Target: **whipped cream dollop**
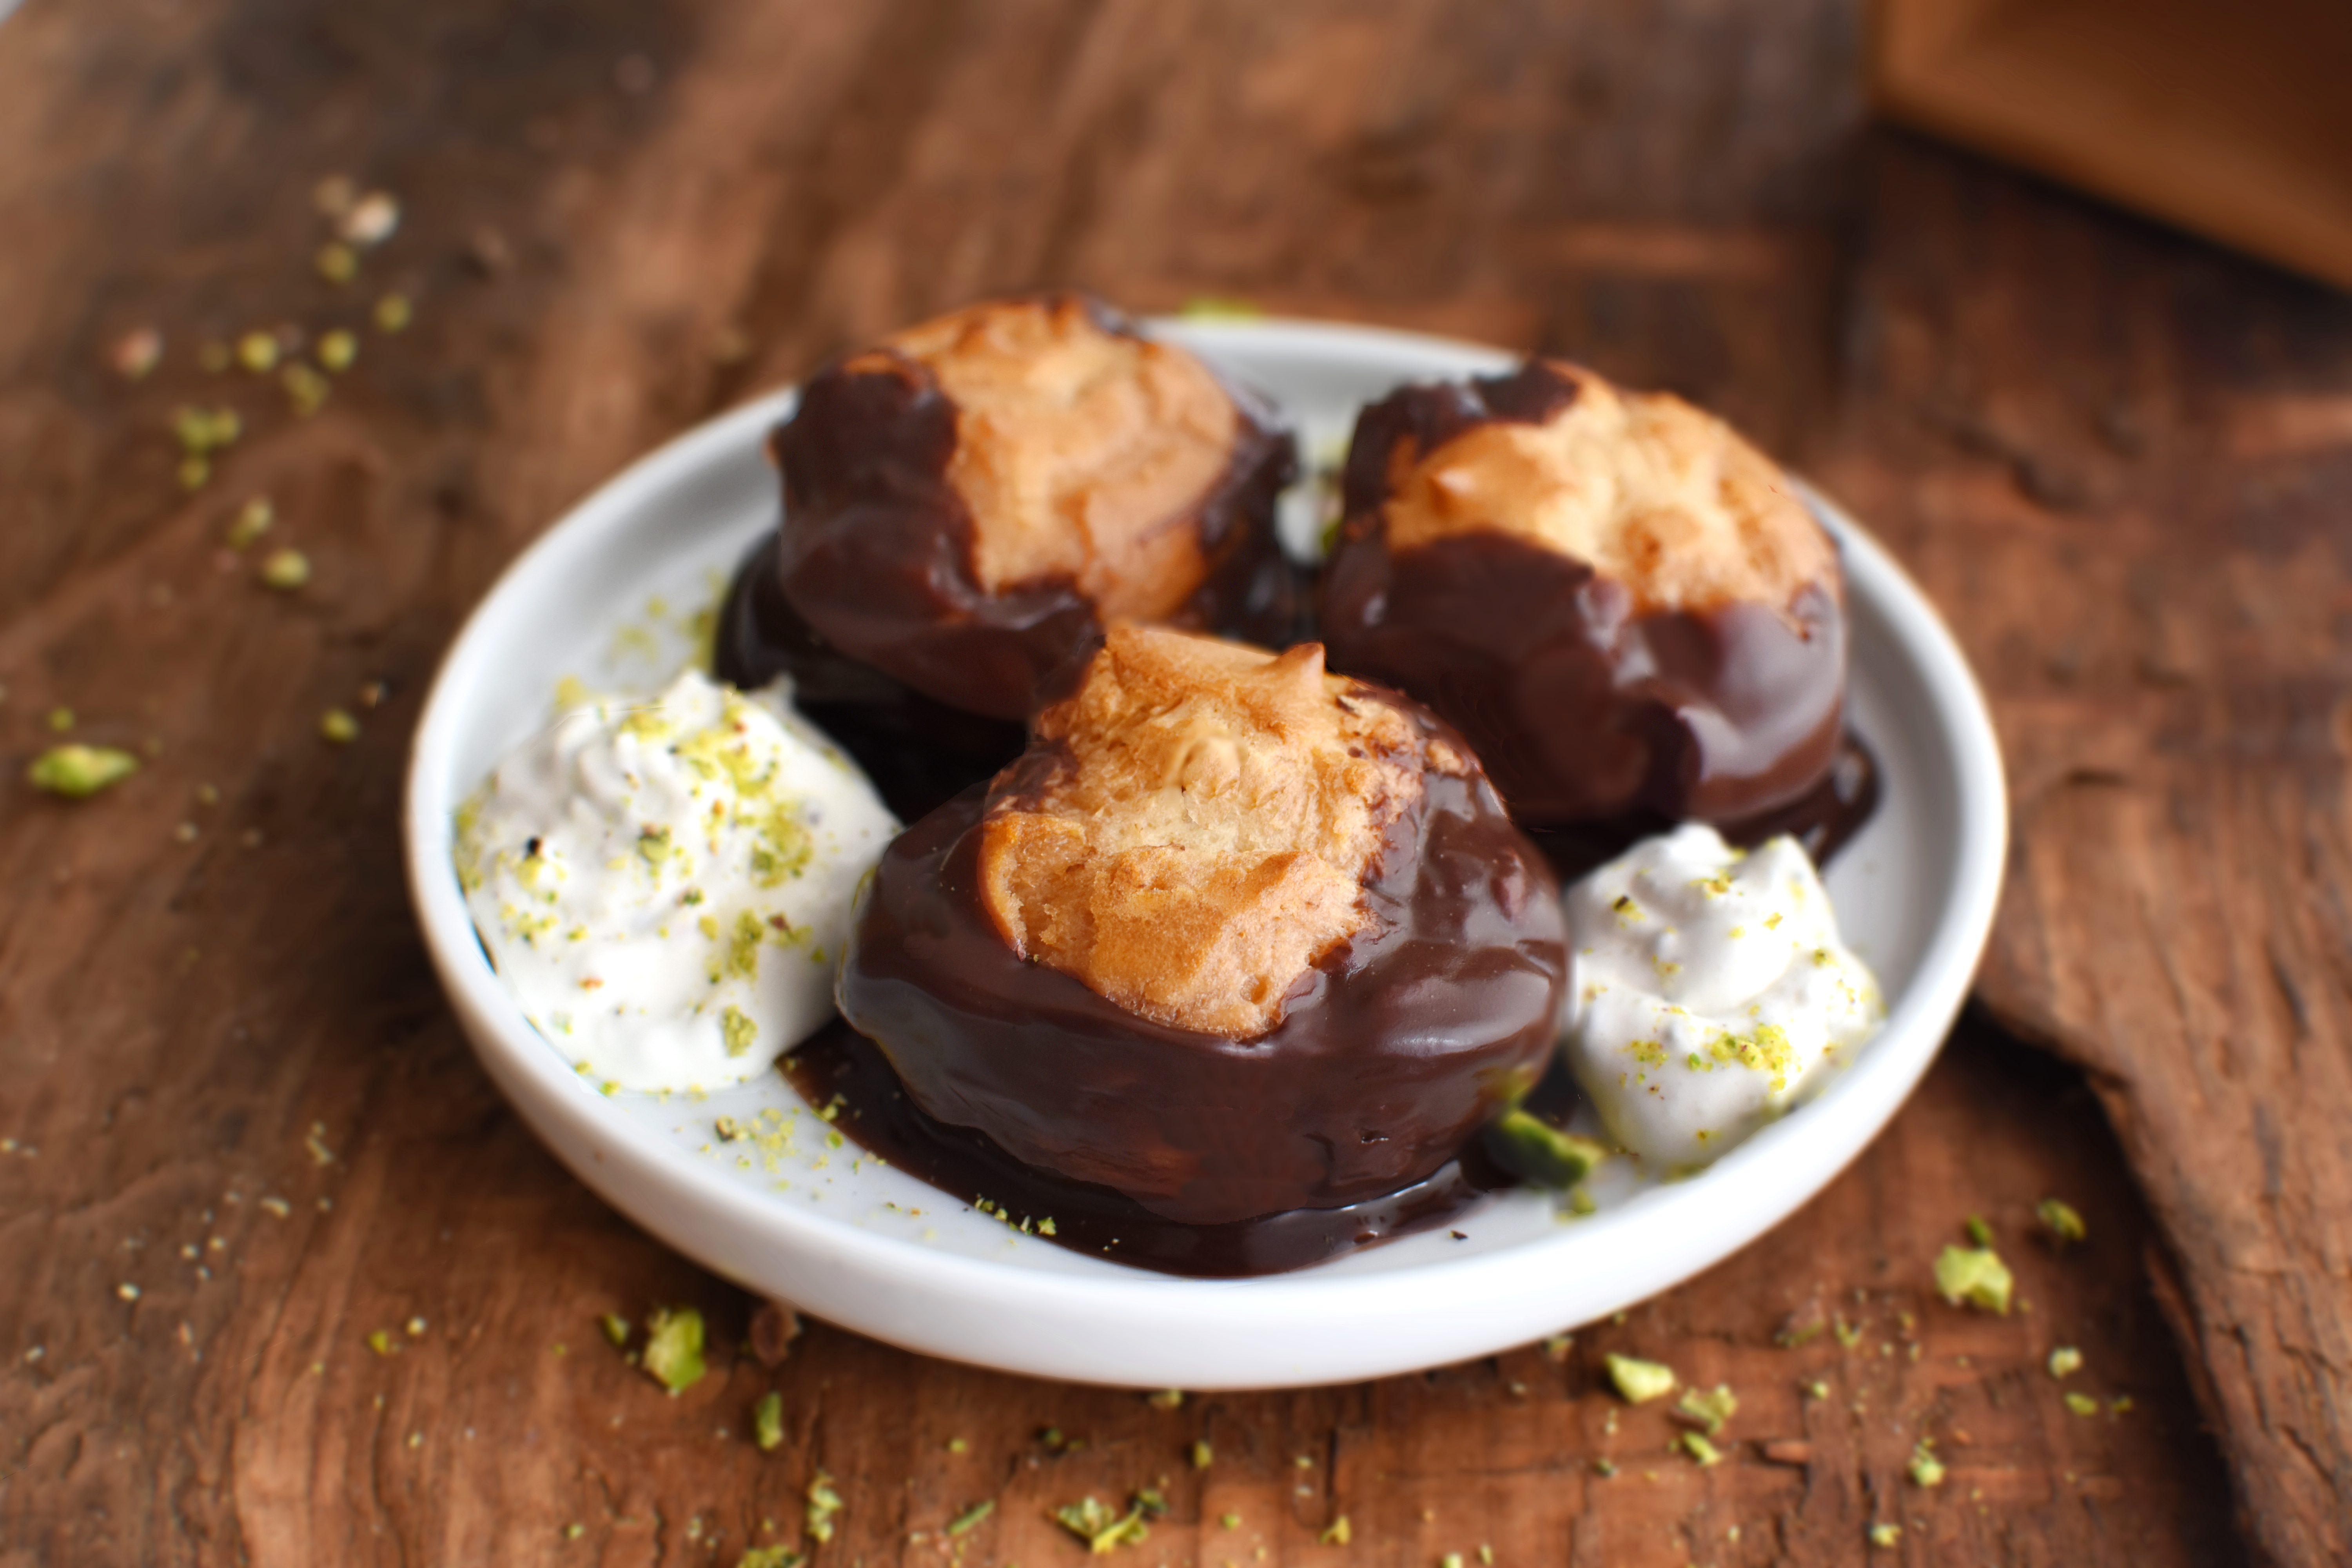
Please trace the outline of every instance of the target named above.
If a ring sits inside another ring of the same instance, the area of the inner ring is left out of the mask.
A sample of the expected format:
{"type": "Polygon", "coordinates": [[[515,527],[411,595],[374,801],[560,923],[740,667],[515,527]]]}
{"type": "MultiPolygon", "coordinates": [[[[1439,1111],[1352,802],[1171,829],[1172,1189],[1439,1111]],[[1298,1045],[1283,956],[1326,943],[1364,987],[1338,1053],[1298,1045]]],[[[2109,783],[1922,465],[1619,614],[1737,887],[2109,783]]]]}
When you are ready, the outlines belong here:
{"type": "Polygon", "coordinates": [[[1830,900],[1804,848],[1785,835],[1748,852],[1733,848],[1710,826],[1694,824],[1643,841],[1572,886],[1565,895],[1571,952],[1564,1046],[1571,1069],[1614,1140],[1665,1173],[1709,1163],[1791,1107],[1874,1033],[1885,1016],[1880,990],[1871,973],[1840,940],[1830,900]]]}
{"type": "Polygon", "coordinates": [[[831,1016],[834,967],[847,935],[852,894],[899,827],[862,773],[791,707],[788,682],[747,696],[689,670],[656,699],[604,698],[572,709],[501,763],[457,815],[455,860],[471,915],[495,966],[536,1026],[586,1075],[609,1089],[711,1089],[756,1076],[831,1016]]]}

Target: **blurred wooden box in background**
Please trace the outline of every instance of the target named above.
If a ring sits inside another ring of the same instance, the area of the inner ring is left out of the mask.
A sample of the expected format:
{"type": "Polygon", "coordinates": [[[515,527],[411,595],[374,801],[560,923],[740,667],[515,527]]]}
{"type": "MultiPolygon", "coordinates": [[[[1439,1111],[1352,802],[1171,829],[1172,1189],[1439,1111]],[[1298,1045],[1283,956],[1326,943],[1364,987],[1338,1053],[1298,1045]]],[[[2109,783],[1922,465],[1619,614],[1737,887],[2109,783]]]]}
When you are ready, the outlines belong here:
{"type": "Polygon", "coordinates": [[[2352,0],[1874,0],[1870,81],[1876,108],[1889,118],[1985,152],[2321,279],[2352,288],[2352,0]]]}

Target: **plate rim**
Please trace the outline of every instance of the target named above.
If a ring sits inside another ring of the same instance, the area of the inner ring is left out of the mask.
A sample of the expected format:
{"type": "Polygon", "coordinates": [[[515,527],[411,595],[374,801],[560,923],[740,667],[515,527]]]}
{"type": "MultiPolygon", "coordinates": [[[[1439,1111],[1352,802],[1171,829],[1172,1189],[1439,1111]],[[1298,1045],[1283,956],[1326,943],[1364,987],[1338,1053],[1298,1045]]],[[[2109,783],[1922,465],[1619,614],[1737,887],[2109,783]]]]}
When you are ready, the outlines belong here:
{"type": "MultiPolygon", "coordinates": [[[[404,859],[413,903],[437,977],[478,1058],[528,1125],[589,1186],[659,1240],[753,1290],[774,1290],[724,1237],[750,1235],[763,1250],[799,1251],[803,1264],[960,1304],[942,1324],[895,1302],[835,1321],[916,1351],[1034,1375],[1138,1386],[1268,1387],[1352,1381],[1481,1354],[1458,1334],[1422,1338],[1431,1349],[1339,1354],[1292,1376],[1245,1355],[1228,1378],[1177,1346],[1118,1353],[1077,1346],[1022,1349],[1019,1333],[972,1333],[977,1313],[1157,1325],[1174,1338],[1264,1333],[1269,1321],[1312,1332],[1343,1305],[1359,1338],[1404,1332],[1452,1302],[1479,1301],[1492,1317],[1532,1321],[1531,1277],[1556,1275],[1566,1258],[1611,1258],[1622,1288],[1560,1315],[1589,1321],[1713,1267],[1808,1204],[1881,1134],[1932,1063],[1965,999],[1990,930],[2007,858],[2008,800],[1998,741],[1988,706],[1958,646],[1926,595],[1861,524],[1800,479],[1796,482],[1843,546],[1849,590],[1876,607],[1935,702],[1935,727],[1952,752],[1957,873],[1906,989],[1872,1048],[1806,1110],[1839,1099],[1847,1131],[1829,1141],[1773,1138],[1800,1117],[1767,1129],[1691,1182],[1663,1185],[1552,1237],[1372,1276],[1310,1269],[1237,1280],[1195,1280],[1138,1269],[1095,1277],[945,1252],[761,1196],[617,1111],[547,1046],[488,965],[467,914],[448,855],[457,741],[472,680],[499,623],[530,601],[536,580],[639,525],[649,499],[759,441],[793,405],[789,388],[769,393],[688,430],[634,461],[571,506],[511,561],[469,615],[441,659],[411,744],[402,806],[404,859]],[[1763,1154],[1802,1171],[1801,1181],[1779,1173],[1729,1218],[1703,1200],[1763,1154]],[[1675,1244],[1645,1259],[1627,1237],[1664,1224],[1678,1227],[1675,1244]],[[1899,1056],[1875,1047],[1928,1035],[1899,1056]],[[685,1203],[699,1215],[653,1213],[685,1203]]],[[[1277,319],[1217,322],[1154,319],[1144,325],[1209,354],[1300,352],[1379,369],[1454,375],[1521,358],[1501,348],[1392,329],[1277,319]]],[[[1468,1336],[1488,1351],[1569,1324],[1564,1321],[1504,1338],[1468,1336]]]]}

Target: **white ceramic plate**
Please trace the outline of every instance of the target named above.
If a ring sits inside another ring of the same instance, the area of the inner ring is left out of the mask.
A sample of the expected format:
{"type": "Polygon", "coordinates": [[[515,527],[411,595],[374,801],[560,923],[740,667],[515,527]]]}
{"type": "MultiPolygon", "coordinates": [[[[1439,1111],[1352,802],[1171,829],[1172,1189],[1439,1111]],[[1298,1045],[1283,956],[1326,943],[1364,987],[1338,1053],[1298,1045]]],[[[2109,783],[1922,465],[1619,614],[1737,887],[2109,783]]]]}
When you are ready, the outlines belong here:
{"type": "MultiPolygon", "coordinates": [[[[404,822],[414,896],[436,971],[485,1068],[543,1141],[587,1184],[655,1235],[725,1276],[833,1321],[920,1352],[1025,1373],[1142,1387],[1245,1388],[1358,1380],[1480,1355],[1608,1314],[1696,1274],[1754,1238],[1822,1190],[1889,1121],[1927,1069],[1962,1003],[1994,913],[2007,835],[2003,780],[1990,718],[1958,649],[1916,588],[1856,523],[1816,502],[1843,546],[1853,635],[1852,718],[1884,767],[1884,804],[1828,875],[1843,928],[1883,980],[1891,1011],[1885,1030],[1813,1101],[1688,1181],[1643,1184],[1613,1161],[1592,1184],[1600,1212],[1570,1222],[1532,1191],[1492,1196],[1454,1224],[1469,1239],[1426,1232],[1288,1275],[1237,1281],[1177,1279],[1079,1255],[1006,1228],[902,1173],[804,1134],[789,1155],[742,1156],[713,1137],[713,1118],[801,1106],[782,1075],[707,1097],[603,1096],[537,1034],[496,976],[471,929],[449,858],[452,810],[500,755],[547,722],[558,681],[572,675],[601,689],[651,689],[690,655],[690,612],[713,602],[729,571],[775,516],[777,487],[761,440],[792,404],[778,394],[692,431],[625,471],[574,510],[513,564],[449,650],[414,744],[404,822]]],[[[1272,394],[1299,424],[1305,451],[1326,454],[1345,438],[1358,406],[1404,381],[1488,373],[1512,362],[1497,350],[1389,331],[1313,323],[1152,324],[1272,394]]]]}

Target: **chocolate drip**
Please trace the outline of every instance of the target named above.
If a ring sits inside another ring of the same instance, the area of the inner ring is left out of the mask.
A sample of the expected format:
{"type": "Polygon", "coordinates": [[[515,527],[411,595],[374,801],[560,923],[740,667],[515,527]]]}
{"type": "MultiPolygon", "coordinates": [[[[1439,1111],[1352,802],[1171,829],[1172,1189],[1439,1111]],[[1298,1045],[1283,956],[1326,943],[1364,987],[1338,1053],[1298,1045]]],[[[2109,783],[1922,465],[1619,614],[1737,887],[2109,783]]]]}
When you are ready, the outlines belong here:
{"type": "Polygon", "coordinates": [[[1072,977],[1018,959],[980,903],[976,858],[986,794],[974,789],[913,826],[889,847],[862,897],[838,988],[844,1015],[887,1054],[915,1104],[943,1123],[981,1129],[1015,1158],[1068,1179],[1112,1188],[1165,1220],[1213,1226],[1293,1209],[1349,1205],[1430,1179],[1498,1107],[1533,1081],[1551,1050],[1565,967],[1564,931],[1552,873],[1507,819],[1485,779],[1428,773],[1423,805],[1395,830],[1367,895],[1378,918],[1368,932],[1342,945],[1293,988],[1282,1023],[1265,1036],[1239,1041],[1160,1026],[1128,1013],[1072,977]]]}

